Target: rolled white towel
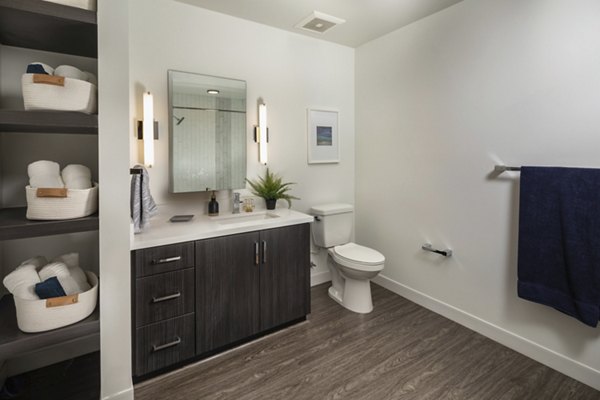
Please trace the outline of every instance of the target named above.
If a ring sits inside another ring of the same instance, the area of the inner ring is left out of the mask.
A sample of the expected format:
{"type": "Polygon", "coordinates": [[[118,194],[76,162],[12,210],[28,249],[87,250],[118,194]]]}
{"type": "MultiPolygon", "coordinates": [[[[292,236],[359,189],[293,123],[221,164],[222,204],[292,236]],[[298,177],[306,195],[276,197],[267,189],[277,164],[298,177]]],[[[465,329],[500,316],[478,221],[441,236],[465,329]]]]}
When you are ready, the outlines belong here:
{"type": "Polygon", "coordinates": [[[30,163],[28,166],[28,173],[30,177],[33,175],[60,175],[60,168],[59,164],[53,161],[44,160],[41,160],[30,163]]]}
{"type": "Polygon", "coordinates": [[[88,282],[86,274],[83,270],[79,265],[79,253],[74,252],[70,253],[64,254],[54,258],[53,261],[54,262],[64,263],[68,268],[71,276],[77,283],[82,292],[88,291],[91,287],[88,282]]]}
{"type": "Polygon", "coordinates": [[[91,170],[86,166],[78,164],[70,164],[63,168],[62,173],[63,179],[68,178],[86,177],[91,179],[91,170]]]}
{"type": "Polygon", "coordinates": [[[68,268],[74,268],[79,267],[79,253],[73,252],[71,253],[67,253],[56,257],[51,261],[54,262],[61,262],[65,264],[68,268]]]}
{"type": "Polygon", "coordinates": [[[20,266],[24,266],[25,265],[30,264],[35,266],[37,270],[39,270],[48,263],[46,257],[42,256],[35,256],[21,263],[20,266]]]}
{"type": "Polygon", "coordinates": [[[72,275],[67,265],[61,262],[53,262],[48,264],[39,271],[39,276],[43,282],[44,281],[52,277],[56,277],[67,295],[70,295],[83,292],[82,288],[80,286],[72,275]]]}
{"type": "Polygon", "coordinates": [[[32,163],[28,165],[28,173],[30,186],[40,188],[60,188],[64,187],[64,183],[60,175],[60,167],[58,163],[51,161],[41,160],[32,163]]]}
{"type": "Polygon", "coordinates": [[[73,178],[75,179],[71,179],[67,182],[65,182],[65,186],[69,189],[88,189],[92,188],[92,183],[90,179],[88,178],[73,178]]]}
{"type": "Polygon", "coordinates": [[[62,76],[68,78],[81,80],[86,81],[87,76],[84,72],[77,68],[73,66],[65,65],[57,66],[54,71],[54,75],[62,76]]]}
{"type": "Polygon", "coordinates": [[[4,278],[3,283],[6,288],[16,297],[28,300],[38,300],[39,298],[35,292],[35,285],[41,281],[36,269],[36,265],[32,264],[22,264],[4,278]]]}
{"type": "Polygon", "coordinates": [[[65,186],[60,176],[48,175],[37,175],[29,179],[30,186],[37,188],[64,188],[65,186]]]}
{"type": "Polygon", "coordinates": [[[74,164],[70,164],[63,169],[61,173],[63,182],[64,182],[66,187],[70,189],[88,189],[92,187],[91,176],[91,172],[89,168],[83,165],[74,164]]]}
{"type": "Polygon", "coordinates": [[[95,75],[90,72],[84,71],[84,75],[86,76],[86,81],[96,86],[97,86],[97,79],[95,75]]]}

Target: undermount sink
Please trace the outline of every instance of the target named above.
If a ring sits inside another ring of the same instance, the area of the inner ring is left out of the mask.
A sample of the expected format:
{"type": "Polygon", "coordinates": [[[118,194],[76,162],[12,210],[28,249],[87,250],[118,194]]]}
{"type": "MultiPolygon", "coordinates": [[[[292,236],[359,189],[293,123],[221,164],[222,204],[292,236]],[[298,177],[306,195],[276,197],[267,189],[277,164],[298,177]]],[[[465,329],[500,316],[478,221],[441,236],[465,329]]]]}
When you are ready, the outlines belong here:
{"type": "Polygon", "coordinates": [[[234,214],[225,216],[217,217],[213,217],[213,220],[217,223],[221,225],[246,224],[261,222],[270,220],[275,218],[279,218],[279,215],[271,213],[263,212],[262,213],[248,214],[234,214]]]}

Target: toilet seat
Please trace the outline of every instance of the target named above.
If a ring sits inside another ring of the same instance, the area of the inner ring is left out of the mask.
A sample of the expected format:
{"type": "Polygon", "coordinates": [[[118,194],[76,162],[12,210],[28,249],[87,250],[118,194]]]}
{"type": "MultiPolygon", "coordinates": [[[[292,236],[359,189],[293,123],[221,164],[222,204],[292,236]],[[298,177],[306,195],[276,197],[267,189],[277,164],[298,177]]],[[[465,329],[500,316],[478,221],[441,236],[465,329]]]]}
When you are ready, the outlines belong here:
{"type": "Polygon", "coordinates": [[[351,242],[346,244],[337,246],[330,250],[330,252],[335,261],[341,265],[361,271],[379,271],[383,269],[383,265],[385,261],[385,257],[376,250],[351,242]]]}

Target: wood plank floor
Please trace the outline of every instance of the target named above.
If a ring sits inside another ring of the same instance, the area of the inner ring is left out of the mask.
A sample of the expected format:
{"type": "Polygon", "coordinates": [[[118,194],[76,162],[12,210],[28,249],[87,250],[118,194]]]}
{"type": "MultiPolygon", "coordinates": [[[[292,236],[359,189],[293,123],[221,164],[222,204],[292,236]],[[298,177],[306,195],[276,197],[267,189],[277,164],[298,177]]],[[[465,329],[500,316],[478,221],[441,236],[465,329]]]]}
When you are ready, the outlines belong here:
{"type": "Polygon", "coordinates": [[[600,392],[559,373],[378,286],[372,285],[375,311],[365,316],[349,312],[327,297],[328,284],[312,288],[312,312],[308,321],[211,359],[137,385],[135,389],[135,400],[168,399],[172,400],[195,399],[277,400],[328,399],[420,399],[534,400],[600,399],[600,392]]]}

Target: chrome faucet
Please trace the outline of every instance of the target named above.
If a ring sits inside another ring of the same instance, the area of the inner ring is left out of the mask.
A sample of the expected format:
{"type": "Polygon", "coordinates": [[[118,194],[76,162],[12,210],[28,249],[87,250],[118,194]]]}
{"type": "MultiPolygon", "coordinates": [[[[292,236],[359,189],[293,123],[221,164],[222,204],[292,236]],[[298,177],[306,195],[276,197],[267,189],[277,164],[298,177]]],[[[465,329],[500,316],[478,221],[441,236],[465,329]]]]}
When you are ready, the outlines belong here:
{"type": "Polygon", "coordinates": [[[241,204],[240,198],[240,194],[239,192],[235,192],[233,193],[232,208],[232,212],[233,214],[237,214],[240,213],[240,202],[241,204]]]}

